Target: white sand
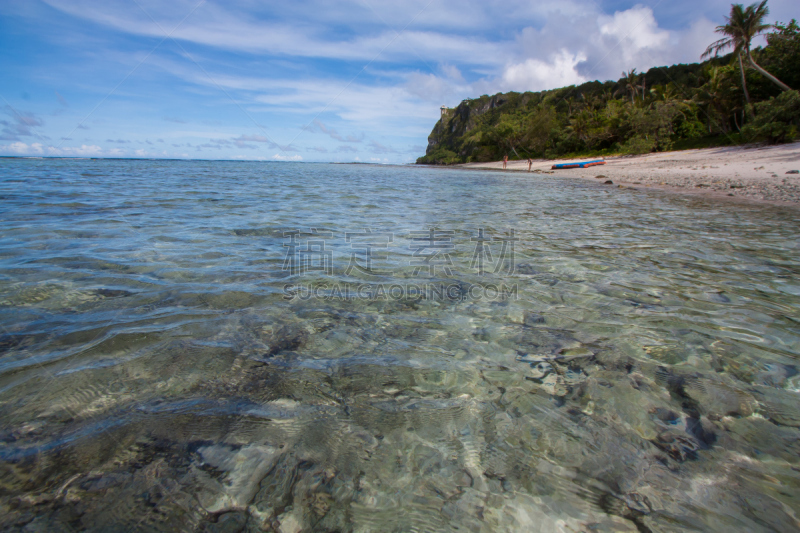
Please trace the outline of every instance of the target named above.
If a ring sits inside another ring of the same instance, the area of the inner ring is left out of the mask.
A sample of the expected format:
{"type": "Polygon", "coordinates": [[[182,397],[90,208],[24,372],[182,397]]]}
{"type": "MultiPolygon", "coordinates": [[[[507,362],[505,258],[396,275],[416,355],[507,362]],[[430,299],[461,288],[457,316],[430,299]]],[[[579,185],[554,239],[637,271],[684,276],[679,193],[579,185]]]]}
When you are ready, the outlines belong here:
{"type": "MultiPolygon", "coordinates": [[[[602,176],[599,184],[611,179],[615,185],[639,187],[651,187],[685,193],[700,194],[707,196],[744,199],[779,204],[800,206],[800,174],[786,174],[792,170],[800,170],[800,142],[786,145],[763,147],[733,147],[658,153],[639,156],[606,157],[606,165],[583,169],[551,170],[553,164],[571,162],[567,160],[550,161],[534,160],[532,178],[544,172],[559,176],[593,179],[602,176]]],[[[487,163],[472,163],[458,166],[465,168],[502,170],[502,161],[487,163]]],[[[507,170],[527,172],[527,161],[509,161],[507,170]]],[[[581,161],[592,160],[596,158],[586,158],[581,161]]]]}

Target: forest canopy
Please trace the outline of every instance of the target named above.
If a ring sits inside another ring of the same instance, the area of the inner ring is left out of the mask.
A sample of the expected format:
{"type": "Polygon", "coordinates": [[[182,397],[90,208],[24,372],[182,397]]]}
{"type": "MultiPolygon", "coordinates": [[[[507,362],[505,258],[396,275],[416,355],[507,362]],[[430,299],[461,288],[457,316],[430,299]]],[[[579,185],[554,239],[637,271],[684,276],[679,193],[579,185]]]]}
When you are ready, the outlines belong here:
{"type": "Polygon", "coordinates": [[[667,150],[743,144],[755,142],[779,143],[797,140],[800,121],[800,28],[794,19],[787,24],[761,25],[761,31],[766,33],[767,46],[750,50],[749,36],[738,33],[736,24],[747,25],[748,18],[763,18],[768,12],[765,2],[745,8],[735,4],[727,23],[716,30],[725,37],[708,47],[710,58],[704,62],[653,68],[642,74],[632,70],[616,81],[592,82],[548,91],[500,94],[465,100],[455,108],[447,109],[431,134],[426,155],[416,161],[421,164],[450,164],[499,160],[506,154],[511,159],[637,154],[667,150]],[[713,55],[727,48],[733,49],[726,56],[713,55]]]}

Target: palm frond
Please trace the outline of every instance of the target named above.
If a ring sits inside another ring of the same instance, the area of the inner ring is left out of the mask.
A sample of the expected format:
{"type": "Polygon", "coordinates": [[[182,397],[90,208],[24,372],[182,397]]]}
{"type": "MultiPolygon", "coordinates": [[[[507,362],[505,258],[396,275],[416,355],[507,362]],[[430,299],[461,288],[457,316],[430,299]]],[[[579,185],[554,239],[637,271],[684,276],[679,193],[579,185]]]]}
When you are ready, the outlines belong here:
{"type": "Polygon", "coordinates": [[[702,54],[701,58],[704,58],[713,55],[717,56],[724,49],[732,46],[736,47],[734,40],[730,37],[726,37],[715,42],[708,46],[707,50],[702,54]]]}
{"type": "Polygon", "coordinates": [[[760,4],[753,4],[745,8],[742,4],[733,4],[729,15],[725,17],[726,24],[718,26],[715,31],[725,37],[711,44],[701,56],[703,58],[713,55],[717,55],[726,48],[733,47],[735,53],[748,52],[753,38],[758,35],[772,28],[772,25],[764,23],[764,19],[768,16],[769,12],[767,5],[767,0],[763,0],[760,4]]]}

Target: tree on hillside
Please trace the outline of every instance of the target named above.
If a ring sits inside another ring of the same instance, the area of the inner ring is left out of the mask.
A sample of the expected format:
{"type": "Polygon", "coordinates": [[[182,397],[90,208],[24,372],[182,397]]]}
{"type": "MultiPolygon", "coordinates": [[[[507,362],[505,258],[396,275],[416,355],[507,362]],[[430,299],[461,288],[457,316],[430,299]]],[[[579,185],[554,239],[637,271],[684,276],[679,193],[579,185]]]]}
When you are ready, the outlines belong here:
{"type": "Polygon", "coordinates": [[[556,114],[553,108],[543,103],[536,107],[538,108],[528,117],[528,129],[524,141],[534,154],[544,155],[551,136],[551,131],[556,125],[556,114]]]}
{"type": "Polygon", "coordinates": [[[525,136],[525,132],[522,117],[511,115],[503,115],[500,120],[488,134],[493,139],[495,143],[505,148],[506,152],[509,148],[520,159],[520,155],[515,148],[520,147],[525,136]]]}
{"type": "Polygon", "coordinates": [[[623,87],[622,90],[631,93],[631,101],[633,105],[635,97],[638,93],[640,86],[638,83],[639,76],[635,68],[628,72],[623,71],[622,76],[623,87]]]}
{"type": "Polygon", "coordinates": [[[751,103],[746,84],[744,68],[742,57],[746,56],[749,62],[757,71],[777,85],[785,92],[791,88],[779,80],[756,63],[753,58],[750,49],[753,38],[773,27],[763,22],[769,12],[767,5],[767,0],[763,0],[760,4],[753,4],[745,8],[740,4],[732,4],[731,13],[726,19],[727,24],[716,27],[716,32],[726,36],[711,44],[706,50],[701,57],[705,57],[713,55],[718,55],[720,51],[732,47],[739,60],[743,87],[747,103],[751,103]]]}
{"type": "Polygon", "coordinates": [[[614,93],[609,89],[604,89],[597,93],[591,100],[591,104],[593,108],[597,109],[601,109],[605,108],[608,102],[614,98],[614,93]]]}
{"type": "Polygon", "coordinates": [[[800,26],[794,18],[787,24],[775,23],[773,32],[766,34],[767,47],[758,54],[759,63],[789,86],[800,89],[800,26]]]}
{"type": "Polygon", "coordinates": [[[675,83],[671,82],[665,85],[657,85],[651,88],[649,92],[653,98],[660,101],[675,100],[681,100],[681,96],[675,83]]]}
{"type": "Polygon", "coordinates": [[[752,46],[752,57],[758,65],[789,86],[800,88],[800,25],[793,19],[788,24],[776,22],[769,31],[763,33],[766,4],[759,0],[748,0],[759,2],[748,8],[733,5],[722,40],[709,47],[710,53],[719,55],[702,63],[652,68],[643,74],[632,69],[617,80],[587,82],[580,85],[538,92],[496,94],[463,101],[446,127],[439,121],[431,135],[427,152],[418,163],[448,164],[499,160],[505,155],[515,159],[531,156],[549,158],[644,153],[663,150],[726,145],[757,141],[787,142],[800,138],[800,91],[784,91],[753,67],[748,56],[748,48],[752,46]],[[751,39],[762,32],[768,44],[758,48],[751,39]],[[742,88],[745,82],[752,103],[747,105],[742,88]]]}
{"type": "Polygon", "coordinates": [[[711,134],[712,128],[712,121],[721,129],[723,134],[727,135],[730,130],[728,119],[735,111],[734,99],[731,94],[733,86],[731,77],[733,70],[733,66],[708,67],[708,80],[696,93],[694,99],[696,103],[706,108],[706,115],[709,119],[708,127],[711,134]]]}

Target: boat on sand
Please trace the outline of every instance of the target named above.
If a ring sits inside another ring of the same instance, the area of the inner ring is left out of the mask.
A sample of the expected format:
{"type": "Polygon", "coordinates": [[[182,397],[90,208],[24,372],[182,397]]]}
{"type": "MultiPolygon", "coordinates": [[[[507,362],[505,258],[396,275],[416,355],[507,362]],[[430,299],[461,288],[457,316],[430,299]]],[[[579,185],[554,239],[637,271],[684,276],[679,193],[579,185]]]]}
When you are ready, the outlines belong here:
{"type": "Polygon", "coordinates": [[[554,170],[561,169],[586,168],[606,164],[604,160],[593,160],[595,161],[580,162],[557,164],[550,167],[554,170]]]}

